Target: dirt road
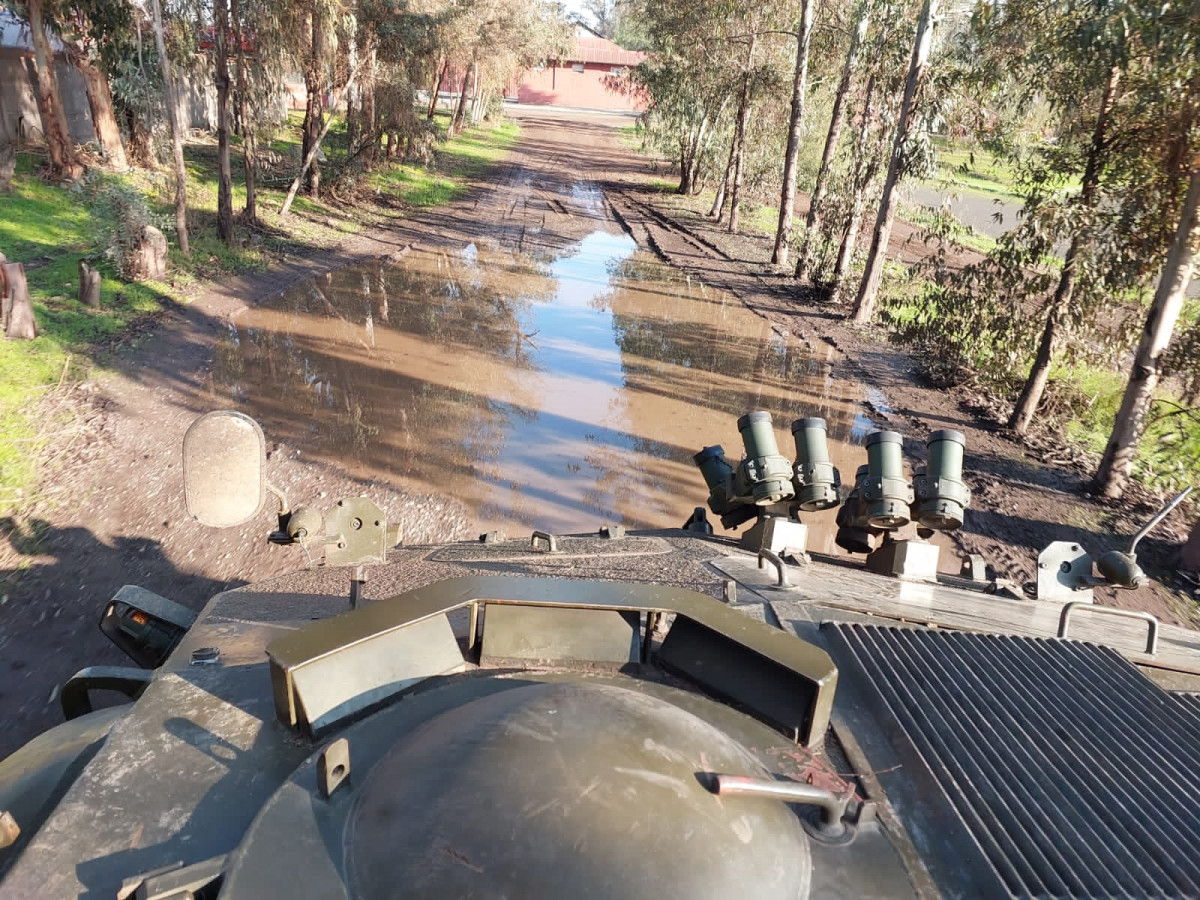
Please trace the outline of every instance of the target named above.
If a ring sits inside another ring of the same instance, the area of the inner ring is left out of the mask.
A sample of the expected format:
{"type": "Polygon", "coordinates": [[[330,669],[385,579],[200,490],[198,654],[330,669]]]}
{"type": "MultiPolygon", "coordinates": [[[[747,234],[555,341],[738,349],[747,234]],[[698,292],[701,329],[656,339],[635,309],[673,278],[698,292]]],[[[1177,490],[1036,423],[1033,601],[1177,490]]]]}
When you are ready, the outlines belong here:
{"type": "MultiPolygon", "coordinates": [[[[1106,535],[1106,510],[1078,500],[1079,478],[1025,459],[1021,450],[978,424],[956,397],[921,388],[905,355],[844,325],[827,310],[798,304],[790,280],[765,271],[753,241],[731,253],[703,223],[665,216],[644,188],[644,164],[621,146],[614,129],[625,119],[563,112],[521,112],[522,140],[489,181],[449,207],[399,218],[389,232],[357,238],[342,250],[220,286],[165,317],[153,331],[65,398],[79,413],[70,451],[51,476],[26,520],[5,523],[4,575],[24,569],[0,610],[0,759],[41,730],[59,722],[58,687],[81,666],[127,662],[95,628],[103,604],[121,585],[133,582],[196,609],[217,590],[303,566],[300,550],[266,546],[264,521],[220,532],[203,529],[188,518],[182,502],[179,449],[185,428],[196,415],[221,404],[211,381],[213,347],[238,312],[295,282],[363,258],[390,260],[411,245],[453,248],[484,241],[534,254],[559,252],[616,217],[642,246],[653,248],[689,276],[732,293],[775,324],[783,339],[834,348],[836,375],[863,380],[870,388],[870,413],[916,438],[935,428],[955,427],[968,433],[970,480],[975,500],[960,544],[1018,580],[1030,577],[1035,550],[1053,538],[1072,537],[1095,551],[1115,546],[1120,539],[1106,535]],[[605,192],[603,204],[573,189],[583,180],[605,192]]],[[[466,509],[426,494],[410,494],[385,481],[359,480],[307,456],[301,444],[269,442],[271,478],[296,498],[368,493],[402,524],[409,544],[463,538],[475,534],[466,509]]],[[[1178,619],[1165,596],[1154,599],[1156,611],[1178,619]]]]}

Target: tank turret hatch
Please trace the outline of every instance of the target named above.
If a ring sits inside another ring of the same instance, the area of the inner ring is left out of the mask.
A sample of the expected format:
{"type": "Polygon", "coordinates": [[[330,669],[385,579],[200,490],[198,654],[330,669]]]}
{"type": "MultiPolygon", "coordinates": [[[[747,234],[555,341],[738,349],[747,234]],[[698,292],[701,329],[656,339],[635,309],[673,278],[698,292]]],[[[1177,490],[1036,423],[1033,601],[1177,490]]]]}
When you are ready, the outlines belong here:
{"type": "Polygon", "coordinates": [[[340,872],[346,897],[369,899],[402,895],[409,898],[488,897],[724,898],[741,895],[749,884],[759,900],[798,900],[808,895],[812,872],[810,848],[800,817],[787,804],[713,794],[708,776],[718,771],[769,779],[769,772],[752,752],[720,728],[662,698],[608,684],[572,681],[526,684],[491,693],[442,712],[399,738],[366,772],[352,769],[350,791],[340,787],[324,801],[316,791],[307,804],[319,821],[320,845],[301,851],[303,839],[292,845],[287,864],[263,857],[287,846],[286,833],[303,834],[293,814],[304,807],[294,802],[269,804],[241,847],[221,896],[239,898],[265,887],[259,876],[303,885],[305,867],[340,872]]]}

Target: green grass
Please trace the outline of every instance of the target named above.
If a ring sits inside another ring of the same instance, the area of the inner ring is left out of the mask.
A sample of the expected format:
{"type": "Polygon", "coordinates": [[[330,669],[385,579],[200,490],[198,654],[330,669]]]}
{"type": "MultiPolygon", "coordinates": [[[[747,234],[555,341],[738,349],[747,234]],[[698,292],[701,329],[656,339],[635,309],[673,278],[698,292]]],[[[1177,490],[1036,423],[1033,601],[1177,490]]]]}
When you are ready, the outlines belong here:
{"type": "Polygon", "coordinates": [[[42,392],[64,378],[69,358],[119,332],[137,318],[160,309],[165,296],[162,285],[121,283],[107,260],[93,261],[102,272],[101,308],[95,311],[77,303],[78,265],[83,258],[96,254],[91,216],[68,189],[43,183],[34,173],[35,157],[20,153],[13,191],[0,201],[0,249],[11,262],[23,262],[40,334],[34,341],[0,341],[0,453],[0,508],[6,508],[23,496],[33,478],[40,437],[33,411],[42,392]]]}
{"type": "Polygon", "coordinates": [[[493,128],[487,127],[468,132],[440,146],[436,153],[432,168],[402,163],[371,174],[367,182],[371,187],[413,207],[430,207],[450,202],[460,197],[470,188],[472,181],[480,177],[505,155],[518,138],[519,130],[515,123],[508,122],[493,128]]]}
{"type": "MultiPolygon", "coordinates": [[[[136,321],[188,296],[205,280],[266,268],[275,257],[331,247],[346,235],[388,222],[396,213],[374,202],[376,190],[411,206],[431,206],[454,200],[501,158],[519,137],[516,124],[478,128],[441,145],[431,166],[382,163],[356,185],[340,185],[317,200],[299,195],[287,220],[278,215],[299,157],[301,116],[293,114],[277,135],[263,135],[261,143],[279,155],[280,163],[261,172],[258,199],[260,227],[250,230],[239,220],[245,197],[242,154],[236,145],[233,151],[233,207],[239,217],[232,246],[216,238],[217,184],[215,143],[198,142],[187,145],[190,258],[178,251],[173,228],[173,181],[161,172],[139,170],[110,178],[133,186],[143,194],[170,243],[170,283],[123,283],[104,253],[102,230],[77,192],[44,183],[34,171],[40,160],[31,154],[19,153],[13,191],[0,198],[0,251],[12,262],[24,262],[40,334],[34,341],[0,341],[0,499],[0,513],[27,498],[36,480],[38,455],[47,439],[45,424],[34,419],[39,400],[47,390],[104,362],[106,347],[136,321]],[[78,263],[86,257],[102,272],[101,307],[95,311],[78,303],[78,263]]],[[[323,146],[332,164],[326,166],[327,178],[347,155],[345,129],[334,124],[323,146]]]]}
{"type": "Polygon", "coordinates": [[[937,170],[934,176],[926,181],[938,184],[947,184],[961,191],[973,193],[990,199],[999,198],[1020,204],[1025,200],[1015,189],[1016,176],[1010,164],[995,158],[984,151],[954,145],[944,139],[936,139],[937,170]]]}
{"type": "MultiPolygon", "coordinates": [[[[982,254],[986,254],[996,247],[996,240],[987,235],[981,234],[968,225],[960,223],[960,227],[953,236],[955,241],[965,247],[973,249],[982,254]]],[[[926,229],[935,224],[937,213],[928,206],[901,204],[900,211],[901,217],[906,221],[922,229],[926,229]]]]}
{"type": "MultiPolygon", "coordinates": [[[[1155,391],[1155,400],[1145,433],[1140,441],[1134,465],[1134,477],[1148,486],[1166,493],[1200,481],[1200,421],[1189,415],[1180,402],[1168,389],[1155,391]]],[[[1052,371],[1052,379],[1069,384],[1071,407],[1066,431],[1068,439],[1081,446],[1098,459],[1104,453],[1126,386],[1128,373],[1099,368],[1077,367],[1070,370],[1059,368],[1052,371]]]]}

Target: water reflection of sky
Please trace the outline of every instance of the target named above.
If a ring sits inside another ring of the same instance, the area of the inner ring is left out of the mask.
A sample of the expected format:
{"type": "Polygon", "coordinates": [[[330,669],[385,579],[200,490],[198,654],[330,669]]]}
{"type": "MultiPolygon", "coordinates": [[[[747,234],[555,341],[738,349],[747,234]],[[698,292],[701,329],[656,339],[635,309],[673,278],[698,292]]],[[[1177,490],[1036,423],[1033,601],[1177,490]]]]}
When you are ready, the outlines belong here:
{"type": "Polygon", "coordinates": [[[566,373],[612,385],[620,385],[623,381],[620,350],[615,342],[611,312],[602,300],[612,289],[610,273],[616,265],[633,254],[637,247],[629,236],[596,232],[583,239],[576,253],[558,258],[550,267],[550,275],[557,281],[552,303],[535,305],[532,309],[532,327],[537,331],[535,359],[544,370],[566,373]]]}
{"type": "MultiPolygon", "coordinates": [[[[368,479],[385,478],[416,492],[448,495],[474,509],[479,529],[501,527],[580,531],[611,521],[639,527],[677,526],[708,493],[690,458],[702,445],[724,443],[734,460],[738,455],[737,416],[756,407],[773,412],[782,453],[792,455],[788,423],[797,416],[822,415],[829,419],[834,463],[853,472],[846,438],[856,442],[870,421],[855,415],[860,388],[833,380],[828,361],[781,337],[737,300],[682,278],[642,252],[627,235],[598,231],[548,261],[469,244],[457,252],[418,252],[392,268],[378,262],[333,273],[246,313],[219,354],[215,382],[279,437],[368,479]]],[[[814,550],[826,542],[814,533],[814,550]]]]}

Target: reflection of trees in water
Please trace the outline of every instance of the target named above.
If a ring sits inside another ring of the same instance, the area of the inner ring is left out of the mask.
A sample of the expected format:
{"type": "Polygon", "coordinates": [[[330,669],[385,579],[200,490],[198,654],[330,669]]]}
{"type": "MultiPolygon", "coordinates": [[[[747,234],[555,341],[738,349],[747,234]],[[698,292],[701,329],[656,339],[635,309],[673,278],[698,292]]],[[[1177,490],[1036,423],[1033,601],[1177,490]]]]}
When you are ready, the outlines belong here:
{"type": "Polygon", "coordinates": [[[686,392],[682,399],[741,415],[747,402],[757,402],[767,387],[772,395],[795,397],[785,403],[781,411],[791,412],[828,403],[824,363],[815,360],[805,349],[785,343],[782,339],[757,340],[731,334],[708,324],[672,321],[664,318],[614,314],[613,327],[617,345],[622,351],[622,366],[630,381],[649,375],[655,377],[654,368],[638,363],[642,359],[681,368],[686,392]],[[727,379],[745,381],[744,387],[732,388],[727,379]]]}
{"type": "Polygon", "coordinates": [[[445,345],[462,344],[527,367],[532,304],[552,301],[556,284],[543,267],[527,259],[512,257],[474,259],[442,255],[436,268],[429,259],[414,267],[393,267],[380,271],[374,290],[365,291],[362,280],[350,276],[334,278],[347,305],[355,305],[359,297],[374,295],[380,323],[445,345]]]}
{"type": "Polygon", "coordinates": [[[466,271],[461,280],[434,273],[387,269],[376,263],[308,281],[247,315],[217,347],[213,379],[218,388],[244,404],[277,434],[293,434],[307,452],[354,459],[378,471],[412,476],[435,484],[448,476],[499,479],[489,461],[498,459],[507,436],[518,423],[537,419],[536,404],[518,405],[534,383],[509,371],[523,361],[522,341],[514,327],[531,303],[552,297],[545,277],[529,267],[518,273],[516,299],[500,291],[504,276],[492,270],[466,271]],[[506,359],[508,366],[489,370],[489,384],[477,372],[463,371],[462,386],[445,386],[393,369],[379,353],[379,331],[414,332],[442,344],[462,344],[506,359]],[[495,397],[517,397],[517,406],[495,397]]]}

